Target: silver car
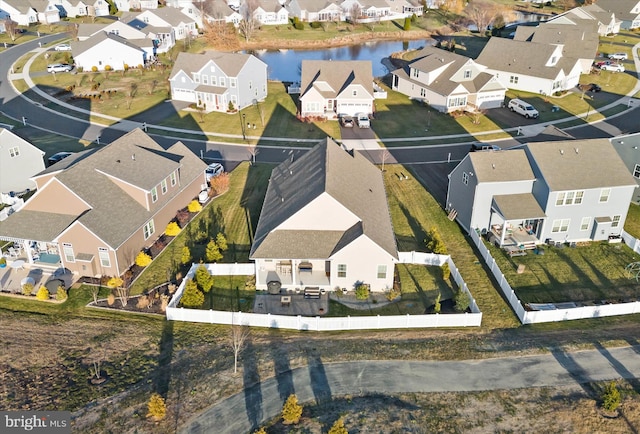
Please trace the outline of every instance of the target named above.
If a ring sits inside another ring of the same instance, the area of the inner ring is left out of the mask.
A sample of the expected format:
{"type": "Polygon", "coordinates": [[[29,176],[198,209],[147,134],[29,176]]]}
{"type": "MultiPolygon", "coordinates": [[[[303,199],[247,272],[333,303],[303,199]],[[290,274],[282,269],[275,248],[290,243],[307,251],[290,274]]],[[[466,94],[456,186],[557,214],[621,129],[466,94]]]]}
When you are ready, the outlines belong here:
{"type": "Polygon", "coordinates": [[[73,69],[73,65],[68,64],[64,63],[66,64],[51,64],[47,66],[47,72],[52,73],[65,72],[69,72],[73,69]]]}

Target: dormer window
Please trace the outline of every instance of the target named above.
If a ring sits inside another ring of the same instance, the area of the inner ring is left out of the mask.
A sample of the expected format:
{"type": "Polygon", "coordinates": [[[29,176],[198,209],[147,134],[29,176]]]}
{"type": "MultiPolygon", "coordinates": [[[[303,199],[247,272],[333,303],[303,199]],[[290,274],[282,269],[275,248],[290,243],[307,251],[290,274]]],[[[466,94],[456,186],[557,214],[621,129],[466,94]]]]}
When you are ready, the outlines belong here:
{"type": "Polygon", "coordinates": [[[470,79],[472,74],[470,69],[464,71],[464,78],[466,79],[470,79]]]}
{"type": "Polygon", "coordinates": [[[355,96],[357,96],[357,90],[353,90],[353,91],[352,95],[355,96]]]}

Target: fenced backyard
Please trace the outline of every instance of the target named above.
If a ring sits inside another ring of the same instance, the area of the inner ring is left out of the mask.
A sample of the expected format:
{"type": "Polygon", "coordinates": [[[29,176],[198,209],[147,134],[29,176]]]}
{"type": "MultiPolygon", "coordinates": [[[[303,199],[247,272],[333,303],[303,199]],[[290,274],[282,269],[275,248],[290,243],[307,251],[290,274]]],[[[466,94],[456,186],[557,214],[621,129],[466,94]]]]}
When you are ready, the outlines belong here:
{"type": "MultiPolygon", "coordinates": [[[[450,256],[416,252],[399,252],[399,263],[435,266],[441,266],[448,262],[452,277],[460,289],[470,297],[470,313],[414,315],[382,315],[331,317],[293,315],[276,315],[268,313],[238,312],[214,310],[190,309],[178,307],[187,279],[192,279],[199,264],[194,264],[189,271],[167,307],[166,312],[167,320],[233,325],[299,330],[327,331],[377,329],[420,328],[449,327],[477,327],[481,325],[482,314],[462,277],[450,256]]],[[[211,275],[250,275],[255,273],[254,264],[206,264],[211,275]]]]}
{"type": "MultiPolygon", "coordinates": [[[[608,289],[610,293],[619,294],[620,287],[612,286],[616,279],[628,289],[623,299],[620,294],[591,301],[584,301],[584,298],[594,298],[590,295],[581,294],[575,288],[568,292],[583,297],[578,301],[567,298],[560,300],[535,300],[537,310],[531,310],[525,309],[525,305],[532,302],[520,298],[509,282],[516,273],[508,271],[506,276],[500,266],[506,265],[498,263],[480,236],[476,231],[472,231],[470,235],[485,262],[496,280],[501,291],[522,323],[528,324],[610,316],[640,313],[639,290],[638,282],[625,273],[625,261],[640,260],[639,258],[623,245],[610,246],[605,243],[604,248],[608,247],[619,250],[621,256],[617,258],[618,264],[612,267],[619,268],[612,274],[606,274],[608,270],[598,269],[600,264],[591,264],[592,269],[580,271],[575,264],[569,271],[574,274],[574,278],[584,278],[589,271],[598,275],[598,290],[591,289],[591,293],[606,294],[608,289]]],[[[562,283],[554,280],[554,276],[547,276],[550,280],[551,286],[557,289],[562,287],[562,283]]],[[[631,242],[628,234],[623,233],[623,238],[629,246],[631,242]]],[[[633,244],[640,245],[637,239],[633,244]]]]}

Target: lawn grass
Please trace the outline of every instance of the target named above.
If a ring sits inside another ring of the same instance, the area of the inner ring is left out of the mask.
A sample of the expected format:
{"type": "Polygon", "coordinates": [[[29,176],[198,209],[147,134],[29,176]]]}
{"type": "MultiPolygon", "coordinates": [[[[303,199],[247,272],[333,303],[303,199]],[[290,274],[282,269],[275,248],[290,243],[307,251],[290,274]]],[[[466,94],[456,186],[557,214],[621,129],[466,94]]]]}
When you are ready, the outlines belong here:
{"type": "Polygon", "coordinates": [[[489,246],[491,252],[504,275],[523,303],[538,303],[574,301],[588,304],[602,300],[634,300],[640,297],[640,284],[629,277],[625,271],[625,267],[632,262],[640,261],[640,256],[623,244],[610,244],[606,242],[594,242],[588,245],[571,248],[562,248],[550,247],[544,248],[545,255],[537,255],[531,252],[524,256],[511,258],[503,251],[494,246],[489,246]],[[518,274],[516,270],[520,264],[525,266],[524,273],[518,274]]]}
{"type": "Polygon", "coordinates": [[[218,232],[224,233],[227,239],[229,248],[224,254],[223,262],[229,263],[238,262],[247,262],[254,231],[257,224],[270,174],[273,166],[266,164],[251,165],[245,162],[238,165],[230,175],[230,188],[226,193],[211,200],[191,222],[154,260],[140,275],[131,287],[131,294],[139,294],[168,280],[168,275],[173,276],[182,268],[179,263],[184,245],[190,245],[193,262],[204,260],[205,245],[193,243],[193,234],[200,229],[206,231],[209,238],[214,238],[218,232]]]}
{"type": "MultiPolygon", "coordinates": [[[[399,251],[426,251],[425,240],[427,231],[434,226],[438,230],[448,250],[483,314],[483,326],[490,328],[514,327],[518,325],[516,317],[499,294],[489,278],[481,260],[477,253],[471,246],[468,239],[457,224],[449,220],[436,201],[416,179],[400,180],[393,174],[398,171],[394,169],[385,171],[385,182],[391,215],[399,251]]],[[[402,171],[412,173],[409,169],[402,167],[402,171]]]]}
{"type": "Polygon", "coordinates": [[[625,222],[624,230],[631,235],[636,238],[640,238],[640,205],[631,202],[627,215],[625,222]]]}

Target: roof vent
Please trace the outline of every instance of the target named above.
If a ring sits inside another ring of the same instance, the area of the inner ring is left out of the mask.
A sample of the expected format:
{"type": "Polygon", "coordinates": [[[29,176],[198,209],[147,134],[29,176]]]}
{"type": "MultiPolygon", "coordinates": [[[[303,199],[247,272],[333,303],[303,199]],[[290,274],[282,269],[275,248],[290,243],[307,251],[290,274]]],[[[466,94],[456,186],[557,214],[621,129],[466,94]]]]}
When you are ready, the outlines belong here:
{"type": "Polygon", "coordinates": [[[560,154],[563,155],[564,155],[564,150],[562,149],[560,149],[560,154]]]}
{"type": "Polygon", "coordinates": [[[496,168],[495,164],[492,163],[492,169],[495,169],[496,168]]]}
{"type": "Polygon", "coordinates": [[[136,153],[132,154],[131,159],[135,161],[135,154],[136,153]]]}
{"type": "Polygon", "coordinates": [[[575,147],[577,148],[574,148],[576,154],[579,154],[579,148],[575,147]]]}
{"type": "Polygon", "coordinates": [[[118,163],[119,163],[122,161],[119,159],[115,161],[118,163]]]}
{"type": "Polygon", "coordinates": [[[291,175],[293,174],[293,173],[291,169],[289,171],[290,176],[291,175]]]}

